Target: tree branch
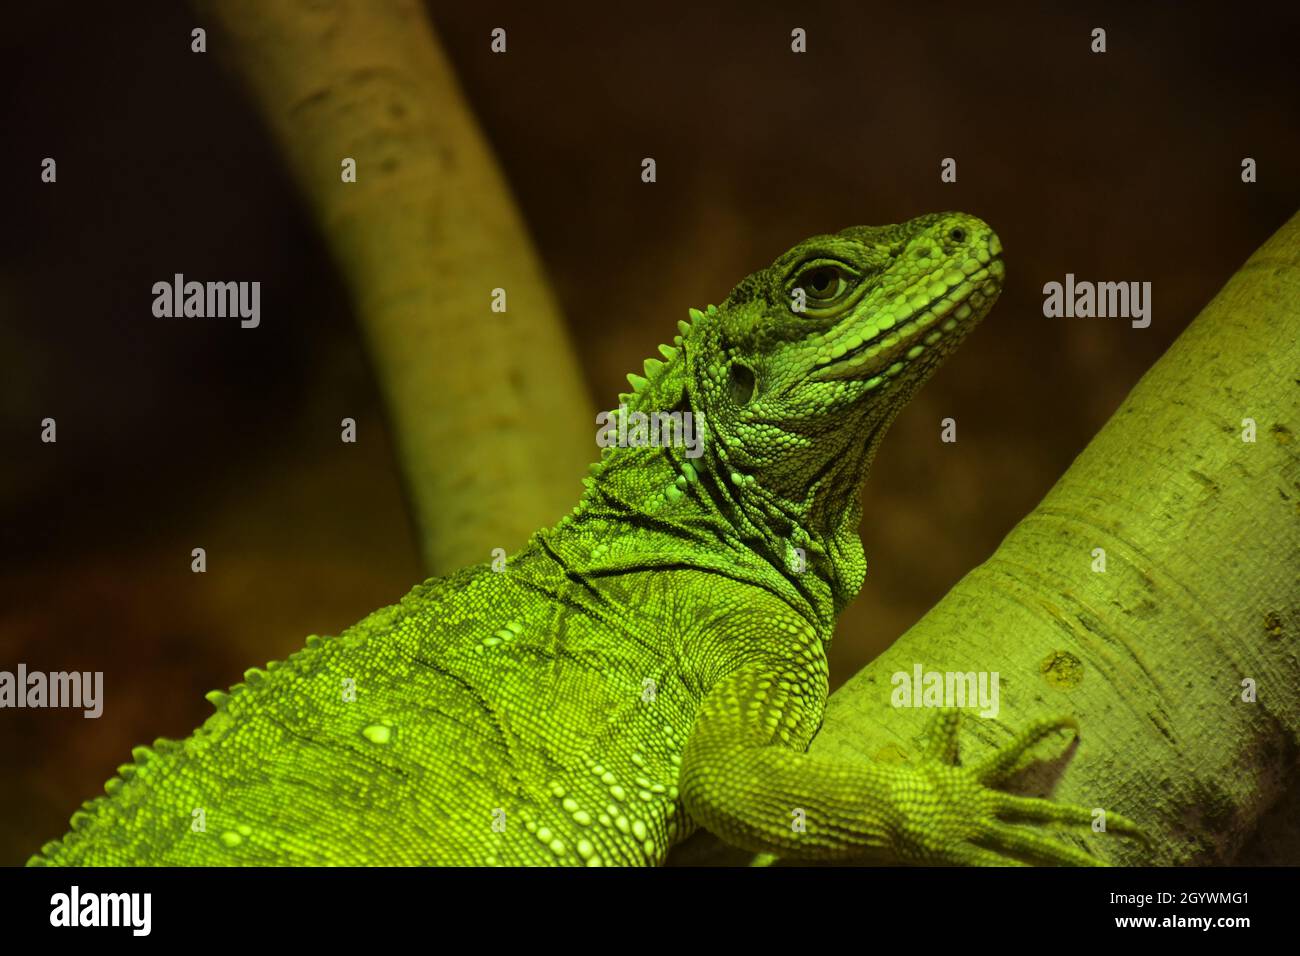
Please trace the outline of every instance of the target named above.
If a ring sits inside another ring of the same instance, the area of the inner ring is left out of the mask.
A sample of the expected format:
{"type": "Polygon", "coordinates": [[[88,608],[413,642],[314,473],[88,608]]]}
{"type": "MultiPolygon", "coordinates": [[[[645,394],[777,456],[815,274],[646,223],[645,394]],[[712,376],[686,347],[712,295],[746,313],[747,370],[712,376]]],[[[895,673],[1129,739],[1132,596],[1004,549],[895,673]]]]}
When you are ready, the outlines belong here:
{"type": "MultiPolygon", "coordinates": [[[[1253,255],[1150,371],[1039,506],[1010,533],[992,557],[961,580],[925,617],[834,694],[811,752],[846,760],[914,758],[928,711],[891,707],[892,674],[912,671],[998,671],[1002,691],[998,718],[964,722],[962,762],[973,763],[1008,741],[1014,730],[1043,715],[1074,714],[1082,727],[1079,746],[1066,758],[1024,775],[1025,792],[1123,813],[1148,828],[1156,845],[1149,854],[1131,840],[1091,838],[1089,845],[1114,863],[1211,864],[1230,862],[1295,773],[1300,730],[1300,585],[1300,421],[1300,213],[1253,255]],[[1244,417],[1257,422],[1257,442],[1242,441],[1244,417]],[[1094,572],[1094,548],[1106,549],[1105,573],[1094,572]],[[1246,679],[1258,687],[1258,702],[1242,701],[1246,679]]],[[[674,861],[734,860],[708,837],[688,847],[674,861]]]]}
{"type": "Polygon", "coordinates": [[[384,392],[429,572],[440,575],[489,557],[491,547],[514,551],[537,527],[552,523],[572,507],[593,452],[594,415],[556,304],[508,188],[462,96],[420,4],[413,2],[196,0],[203,24],[219,26],[222,38],[212,45],[228,55],[245,82],[345,275],[384,392]],[[346,156],[356,160],[356,183],[342,182],[340,165],[346,156]],[[491,312],[492,290],[506,289],[507,312],[491,312]]]}

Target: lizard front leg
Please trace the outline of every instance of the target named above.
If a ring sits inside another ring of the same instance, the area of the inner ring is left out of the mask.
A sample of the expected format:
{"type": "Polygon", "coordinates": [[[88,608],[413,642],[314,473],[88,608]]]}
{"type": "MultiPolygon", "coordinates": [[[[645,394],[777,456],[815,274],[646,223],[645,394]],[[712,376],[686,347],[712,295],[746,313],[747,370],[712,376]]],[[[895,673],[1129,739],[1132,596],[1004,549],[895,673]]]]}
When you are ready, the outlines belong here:
{"type": "MultiPolygon", "coordinates": [[[[727,841],[748,850],[811,860],[848,860],[939,865],[1018,865],[1026,862],[1066,865],[1097,865],[1102,861],[1028,824],[1091,825],[1090,810],[1007,793],[995,788],[1027,763],[1032,747],[1057,730],[1076,727],[1069,717],[1032,723],[1013,742],[973,768],[956,765],[959,711],[940,711],[931,722],[929,748],[917,764],[855,763],[801,752],[820,721],[824,699],[787,666],[757,662],[740,668],[716,684],[704,701],[683,756],[681,787],[685,807],[694,819],[727,841]]],[[[1108,814],[1108,832],[1141,837],[1137,824],[1117,814],[1108,814]]]]}

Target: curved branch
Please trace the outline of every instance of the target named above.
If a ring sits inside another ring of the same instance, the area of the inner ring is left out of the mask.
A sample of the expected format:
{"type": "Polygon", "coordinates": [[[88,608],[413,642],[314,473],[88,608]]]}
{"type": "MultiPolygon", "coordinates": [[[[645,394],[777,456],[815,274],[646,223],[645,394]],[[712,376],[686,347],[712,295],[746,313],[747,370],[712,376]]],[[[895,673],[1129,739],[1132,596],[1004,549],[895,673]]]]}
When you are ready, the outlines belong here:
{"type": "Polygon", "coordinates": [[[206,23],[220,26],[224,47],[248,88],[345,275],[386,399],[429,571],[437,575],[489,557],[491,547],[515,550],[537,527],[552,523],[571,508],[593,453],[594,416],[555,301],[499,168],[474,121],[420,5],[414,2],[197,0],[206,23]],[[491,312],[493,289],[505,289],[507,312],[491,312]],[[342,182],[343,159],[356,160],[356,182],[342,182]]]}

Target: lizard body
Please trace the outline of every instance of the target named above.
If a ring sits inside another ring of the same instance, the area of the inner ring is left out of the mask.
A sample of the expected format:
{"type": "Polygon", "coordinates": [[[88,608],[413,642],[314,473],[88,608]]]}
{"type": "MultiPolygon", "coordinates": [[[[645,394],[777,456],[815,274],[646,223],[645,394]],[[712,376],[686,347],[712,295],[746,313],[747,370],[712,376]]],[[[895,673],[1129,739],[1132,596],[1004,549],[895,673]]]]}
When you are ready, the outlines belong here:
{"type": "MultiPolygon", "coordinates": [[[[919,765],[843,764],[803,753],[821,721],[827,690],[826,651],[837,615],[864,581],[859,492],[882,434],[906,401],[991,306],[1003,281],[1000,243],[988,225],[969,215],[950,213],[808,239],[738,285],[720,307],[697,312],[623,397],[627,413],[692,412],[704,443],[701,458],[672,445],[606,447],[573,514],[535,535],[501,572],[483,564],[428,582],[334,638],[314,638],[284,662],[253,670],[229,693],[212,693],[216,712],[189,738],[137,749],[100,796],[74,815],[68,835],[43,847],[33,864],[655,864],[700,824],[738,846],[800,858],[955,863],[1092,861],[1089,855],[1008,820],[1088,824],[1089,813],[992,789],[1038,740],[1069,721],[1040,722],[980,768],[956,767],[956,715],[937,717],[927,758],[919,765]],[[795,809],[807,815],[804,833],[789,826],[795,809]]],[[[1131,832],[1128,821],[1111,819],[1111,831],[1131,832]]]]}

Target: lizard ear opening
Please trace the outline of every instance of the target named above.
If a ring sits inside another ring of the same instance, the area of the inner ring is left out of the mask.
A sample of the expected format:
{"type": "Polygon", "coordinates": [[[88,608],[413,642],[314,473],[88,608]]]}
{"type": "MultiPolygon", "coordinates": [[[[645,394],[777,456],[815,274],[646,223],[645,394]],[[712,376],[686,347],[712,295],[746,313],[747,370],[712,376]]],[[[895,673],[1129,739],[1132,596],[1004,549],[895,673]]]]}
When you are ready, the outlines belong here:
{"type": "Polygon", "coordinates": [[[744,406],[752,400],[755,391],[756,381],[753,370],[738,362],[732,362],[729,368],[729,389],[732,400],[739,406],[744,406]]]}

